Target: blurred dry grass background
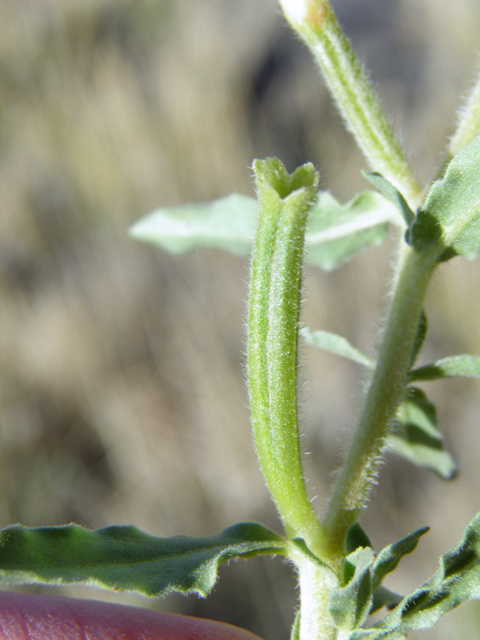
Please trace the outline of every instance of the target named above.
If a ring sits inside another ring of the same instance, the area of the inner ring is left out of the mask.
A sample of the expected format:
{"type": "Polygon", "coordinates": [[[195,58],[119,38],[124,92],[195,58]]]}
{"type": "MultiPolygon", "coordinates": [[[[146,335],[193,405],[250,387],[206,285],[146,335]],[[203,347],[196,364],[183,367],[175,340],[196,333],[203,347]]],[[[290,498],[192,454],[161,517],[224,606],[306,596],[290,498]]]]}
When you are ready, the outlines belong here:
{"type": "MultiPolygon", "coordinates": [[[[157,206],[216,198],[235,191],[251,194],[250,167],[252,158],[278,154],[292,171],[299,162],[311,160],[321,169],[323,185],[346,200],[366,186],[358,171],[365,166],[337,115],[307,53],[285,26],[273,0],[0,0],[0,8],[0,384],[1,527],[17,521],[33,527],[74,521],[89,527],[132,523],[155,535],[211,534],[239,520],[260,520],[273,527],[279,526],[257,466],[249,435],[249,420],[242,368],[247,262],[212,250],[174,258],[127,238],[128,225],[157,206]]],[[[480,24],[480,8],[476,0],[337,0],[334,4],[342,22],[370,69],[422,182],[433,177],[461,94],[471,81],[480,24]]],[[[479,389],[475,382],[462,381],[428,386],[437,401],[442,428],[461,465],[461,476],[449,485],[390,457],[364,524],[378,547],[428,523],[432,527],[421,558],[406,561],[394,587],[398,590],[414,587],[435,569],[437,556],[456,543],[465,524],[480,507],[479,389]]],[[[79,597],[99,597],[217,618],[248,627],[268,640],[287,638],[295,599],[290,572],[280,561],[259,559],[222,568],[220,585],[207,601],[174,596],[154,603],[132,596],[68,589],[79,597]]],[[[354,421],[361,385],[356,367],[305,348],[302,374],[306,381],[304,438],[310,486],[322,508],[346,435],[354,421]]],[[[314,327],[338,331],[372,354],[389,274],[388,247],[371,251],[333,274],[309,273],[305,321],[314,327]]],[[[464,351],[480,353],[480,274],[478,266],[457,259],[442,269],[429,298],[430,332],[424,360],[464,351]]],[[[479,606],[470,605],[421,637],[453,640],[479,636],[479,606]]]]}

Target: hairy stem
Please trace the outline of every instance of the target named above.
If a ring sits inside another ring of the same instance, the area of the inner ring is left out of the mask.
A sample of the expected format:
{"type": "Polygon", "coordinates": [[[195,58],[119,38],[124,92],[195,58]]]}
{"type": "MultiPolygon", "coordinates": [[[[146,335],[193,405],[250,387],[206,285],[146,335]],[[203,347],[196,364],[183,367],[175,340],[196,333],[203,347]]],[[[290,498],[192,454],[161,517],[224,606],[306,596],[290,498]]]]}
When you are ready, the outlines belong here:
{"type": "Polygon", "coordinates": [[[341,113],[372,169],[380,173],[400,191],[413,209],[420,205],[421,190],[410,168],[400,144],[396,137],[367,75],[355,54],[348,39],[343,33],[332,8],[328,0],[279,0],[286,16],[293,27],[300,35],[309,48],[320,68],[331,93],[337,103],[341,113]]]}
{"type": "Polygon", "coordinates": [[[418,253],[408,246],[402,255],[393,291],[393,296],[388,319],[378,353],[377,364],[365,399],[358,426],[353,436],[349,451],[341,471],[323,524],[326,532],[328,555],[339,564],[344,553],[344,542],[347,531],[357,519],[369,496],[370,488],[377,475],[380,457],[391,422],[404,396],[412,351],[427,289],[438,259],[437,253],[423,254],[418,253]]]}
{"type": "Polygon", "coordinates": [[[449,160],[474,140],[476,136],[480,134],[480,73],[477,73],[477,79],[466,100],[464,106],[459,110],[457,128],[450,141],[449,150],[449,160]]]}
{"type": "Polygon", "coordinates": [[[337,636],[335,626],[329,612],[330,597],[333,589],[339,585],[333,573],[308,561],[298,561],[298,573],[301,601],[300,611],[299,640],[334,640],[337,636]]]}

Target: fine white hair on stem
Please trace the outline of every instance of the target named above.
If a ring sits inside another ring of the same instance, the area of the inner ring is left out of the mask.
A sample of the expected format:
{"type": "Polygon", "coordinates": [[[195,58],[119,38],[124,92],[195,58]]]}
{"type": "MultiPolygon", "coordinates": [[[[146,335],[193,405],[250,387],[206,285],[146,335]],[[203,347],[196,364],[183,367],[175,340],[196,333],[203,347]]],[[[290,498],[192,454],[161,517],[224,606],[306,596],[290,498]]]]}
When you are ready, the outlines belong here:
{"type": "Polygon", "coordinates": [[[474,139],[480,132],[480,61],[477,63],[473,82],[471,87],[464,97],[461,105],[457,113],[457,126],[456,130],[450,139],[449,150],[452,157],[458,153],[474,139]]]}

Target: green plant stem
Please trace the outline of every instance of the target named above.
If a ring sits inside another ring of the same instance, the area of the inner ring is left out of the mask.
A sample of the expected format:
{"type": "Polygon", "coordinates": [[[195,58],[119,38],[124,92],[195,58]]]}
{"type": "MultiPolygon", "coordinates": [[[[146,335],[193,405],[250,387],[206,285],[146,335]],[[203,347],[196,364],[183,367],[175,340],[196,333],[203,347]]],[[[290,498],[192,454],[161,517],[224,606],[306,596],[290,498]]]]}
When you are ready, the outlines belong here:
{"type": "Polygon", "coordinates": [[[347,531],[356,520],[368,498],[371,486],[376,477],[380,458],[392,420],[404,395],[411,355],[428,285],[437,263],[438,253],[421,254],[407,246],[402,255],[394,284],[392,301],[387,322],[379,349],[377,363],[366,395],[357,430],[353,435],[352,442],[340,474],[326,515],[323,523],[326,535],[327,554],[337,565],[341,563],[344,552],[344,542],[347,531]]]}
{"type": "Polygon", "coordinates": [[[477,73],[477,79],[466,100],[464,106],[460,110],[458,116],[458,121],[456,130],[450,141],[448,161],[474,140],[476,136],[480,134],[480,73],[477,73]]]}
{"type": "Polygon", "coordinates": [[[399,141],[396,137],[369,79],[342,30],[328,0],[280,0],[286,16],[293,27],[300,35],[311,51],[339,108],[342,115],[373,170],[379,172],[400,191],[413,209],[420,205],[421,197],[421,190],[411,170],[399,141]]]}
{"type": "Polygon", "coordinates": [[[299,640],[333,640],[337,637],[334,623],[329,612],[330,595],[332,591],[338,584],[334,574],[308,560],[301,560],[297,561],[301,603],[300,610],[299,640]]]}

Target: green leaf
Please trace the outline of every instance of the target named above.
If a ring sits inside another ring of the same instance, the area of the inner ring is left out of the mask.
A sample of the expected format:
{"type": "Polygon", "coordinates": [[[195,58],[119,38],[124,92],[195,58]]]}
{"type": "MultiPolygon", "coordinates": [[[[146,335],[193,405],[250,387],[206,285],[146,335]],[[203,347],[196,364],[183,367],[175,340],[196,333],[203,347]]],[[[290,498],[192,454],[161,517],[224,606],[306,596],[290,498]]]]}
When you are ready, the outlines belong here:
{"type": "Polygon", "coordinates": [[[415,216],[405,199],[398,189],[380,174],[376,172],[369,172],[363,171],[362,173],[367,180],[382,192],[384,196],[392,202],[400,213],[408,227],[410,227],[415,217],[415,216]]]}
{"type": "Polygon", "coordinates": [[[426,337],[428,329],[428,322],[426,314],[424,310],[422,310],[412,351],[410,362],[410,367],[414,364],[422,347],[426,337]]]}
{"type": "Polygon", "coordinates": [[[295,617],[293,625],[291,631],[290,640],[300,640],[300,628],[301,622],[300,611],[298,610],[295,615],[295,617]]]}
{"type": "MultiPolygon", "coordinates": [[[[397,605],[403,598],[380,585],[385,575],[395,570],[403,557],[411,552],[416,548],[419,538],[428,531],[428,526],[415,532],[397,542],[386,547],[374,557],[374,561],[370,568],[371,576],[371,589],[373,593],[373,598],[369,615],[385,606],[390,608],[397,605]]],[[[358,522],[349,529],[346,539],[346,550],[349,555],[345,562],[344,575],[345,582],[349,583],[355,573],[356,567],[349,558],[356,558],[354,552],[358,549],[372,547],[369,537],[358,522]]]]}
{"type": "Polygon", "coordinates": [[[331,572],[332,572],[332,568],[328,565],[311,551],[307,545],[304,539],[298,537],[288,541],[290,546],[294,547],[295,551],[300,551],[302,555],[315,565],[323,568],[331,572]]]}
{"type": "Polygon", "coordinates": [[[370,628],[356,631],[350,635],[349,640],[396,640],[413,630],[434,627],[441,616],[465,601],[480,598],[480,512],[468,526],[459,545],[441,557],[439,569],[427,583],[404,598],[393,611],[370,628]]]}
{"type": "Polygon", "coordinates": [[[348,580],[347,585],[332,590],[329,609],[336,626],[343,631],[351,631],[362,625],[368,617],[372,604],[371,568],[374,560],[373,548],[359,548],[347,557],[345,561],[345,573],[348,580]]]}
{"type": "Polygon", "coordinates": [[[210,203],[190,204],[161,208],[142,218],[131,227],[129,233],[135,239],[155,244],[168,251],[177,254],[186,252],[199,248],[213,247],[223,249],[240,256],[246,255],[250,252],[255,228],[258,206],[256,199],[238,194],[234,194],[210,203]]]}
{"type": "Polygon", "coordinates": [[[355,522],[350,528],[347,533],[345,542],[345,546],[346,554],[349,555],[354,552],[357,548],[362,547],[367,547],[374,548],[367,534],[361,526],[359,522],[355,522]]]}
{"type": "Polygon", "coordinates": [[[458,377],[469,377],[480,378],[480,356],[476,355],[459,355],[442,359],[434,363],[414,369],[409,374],[410,381],[429,381],[443,378],[458,377]]]}
{"type": "Polygon", "coordinates": [[[326,270],[331,270],[352,259],[355,255],[371,246],[381,245],[387,236],[389,223],[395,220],[396,212],[390,203],[378,193],[367,191],[358,195],[349,203],[342,205],[328,192],[321,192],[317,201],[310,214],[307,229],[307,263],[321,267],[326,270]]]}
{"type": "Polygon", "coordinates": [[[429,531],[429,527],[425,527],[416,531],[397,542],[387,546],[376,557],[373,565],[372,582],[372,589],[377,590],[386,575],[395,570],[403,557],[413,552],[416,547],[421,536],[429,531]]]}
{"type": "Polygon", "coordinates": [[[436,411],[435,407],[427,398],[423,391],[412,386],[408,391],[408,395],[400,406],[391,431],[387,438],[387,444],[393,452],[405,458],[418,466],[433,470],[444,479],[448,480],[453,478],[457,471],[457,466],[453,458],[445,448],[443,436],[438,429],[436,411]]]}
{"type": "Polygon", "coordinates": [[[346,338],[334,333],[318,330],[312,331],[309,327],[304,327],[299,331],[302,336],[309,345],[314,346],[343,357],[352,360],[372,369],[375,365],[375,361],[364,354],[351,345],[346,338]]]}
{"type": "Polygon", "coordinates": [[[448,166],[444,179],[434,182],[423,207],[419,211],[410,231],[409,240],[415,249],[423,253],[433,252],[438,254],[441,261],[457,255],[461,255],[471,260],[477,257],[480,251],[480,135],[474,141],[454,157],[448,166]]]}
{"type": "Polygon", "coordinates": [[[404,597],[392,591],[381,585],[381,586],[376,589],[373,594],[373,599],[372,606],[370,611],[370,615],[374,613],[383,607],[391,610],[400,603],[403,598],[404,597]]]}
{"type": "Polygon", "coordinates": [[[147,596],[160,596],[175,590],[185,593],[195,592],[203,596],[207,596],[216,583],[218,566],[234,557],[274,554],[286,552],[286,540],[257,523],[240,523],[226,529],[220,534],[202,538],[178,535],[170,538],[157,538],[142,532],[133,526],[113,526],[93,531],[74,525],[32,529],[20,526],[12,526],[0,531],[0,584],[41,584],[59,585],[73,583],[123,591],[135,591],[147,596]]]}
{"type": "MultiPolygon", "coordinates": [[[[130,234],[135,239],[155,244],[168,251],[177,254],[200,248],[213,247],[223,249],[240,256],[248,255],[251,249],[256,226],[258,203],[256,199],[237,194],[208,203],[192,204],[161,208],[142,218],[131,227],[130,234]]],[[[395,211],[388,201],[375,192],[364,192],[345,205],[341,205],[329,192],[318,194],[318,200],[311,213],[307,227],[307,245],[311,250],[306,260],[311,264],[328,269],[332,269],[354,257],[359,252],[371,245],[378,245],[386,238],[389,223],[395,216],[395,211]]]]}

